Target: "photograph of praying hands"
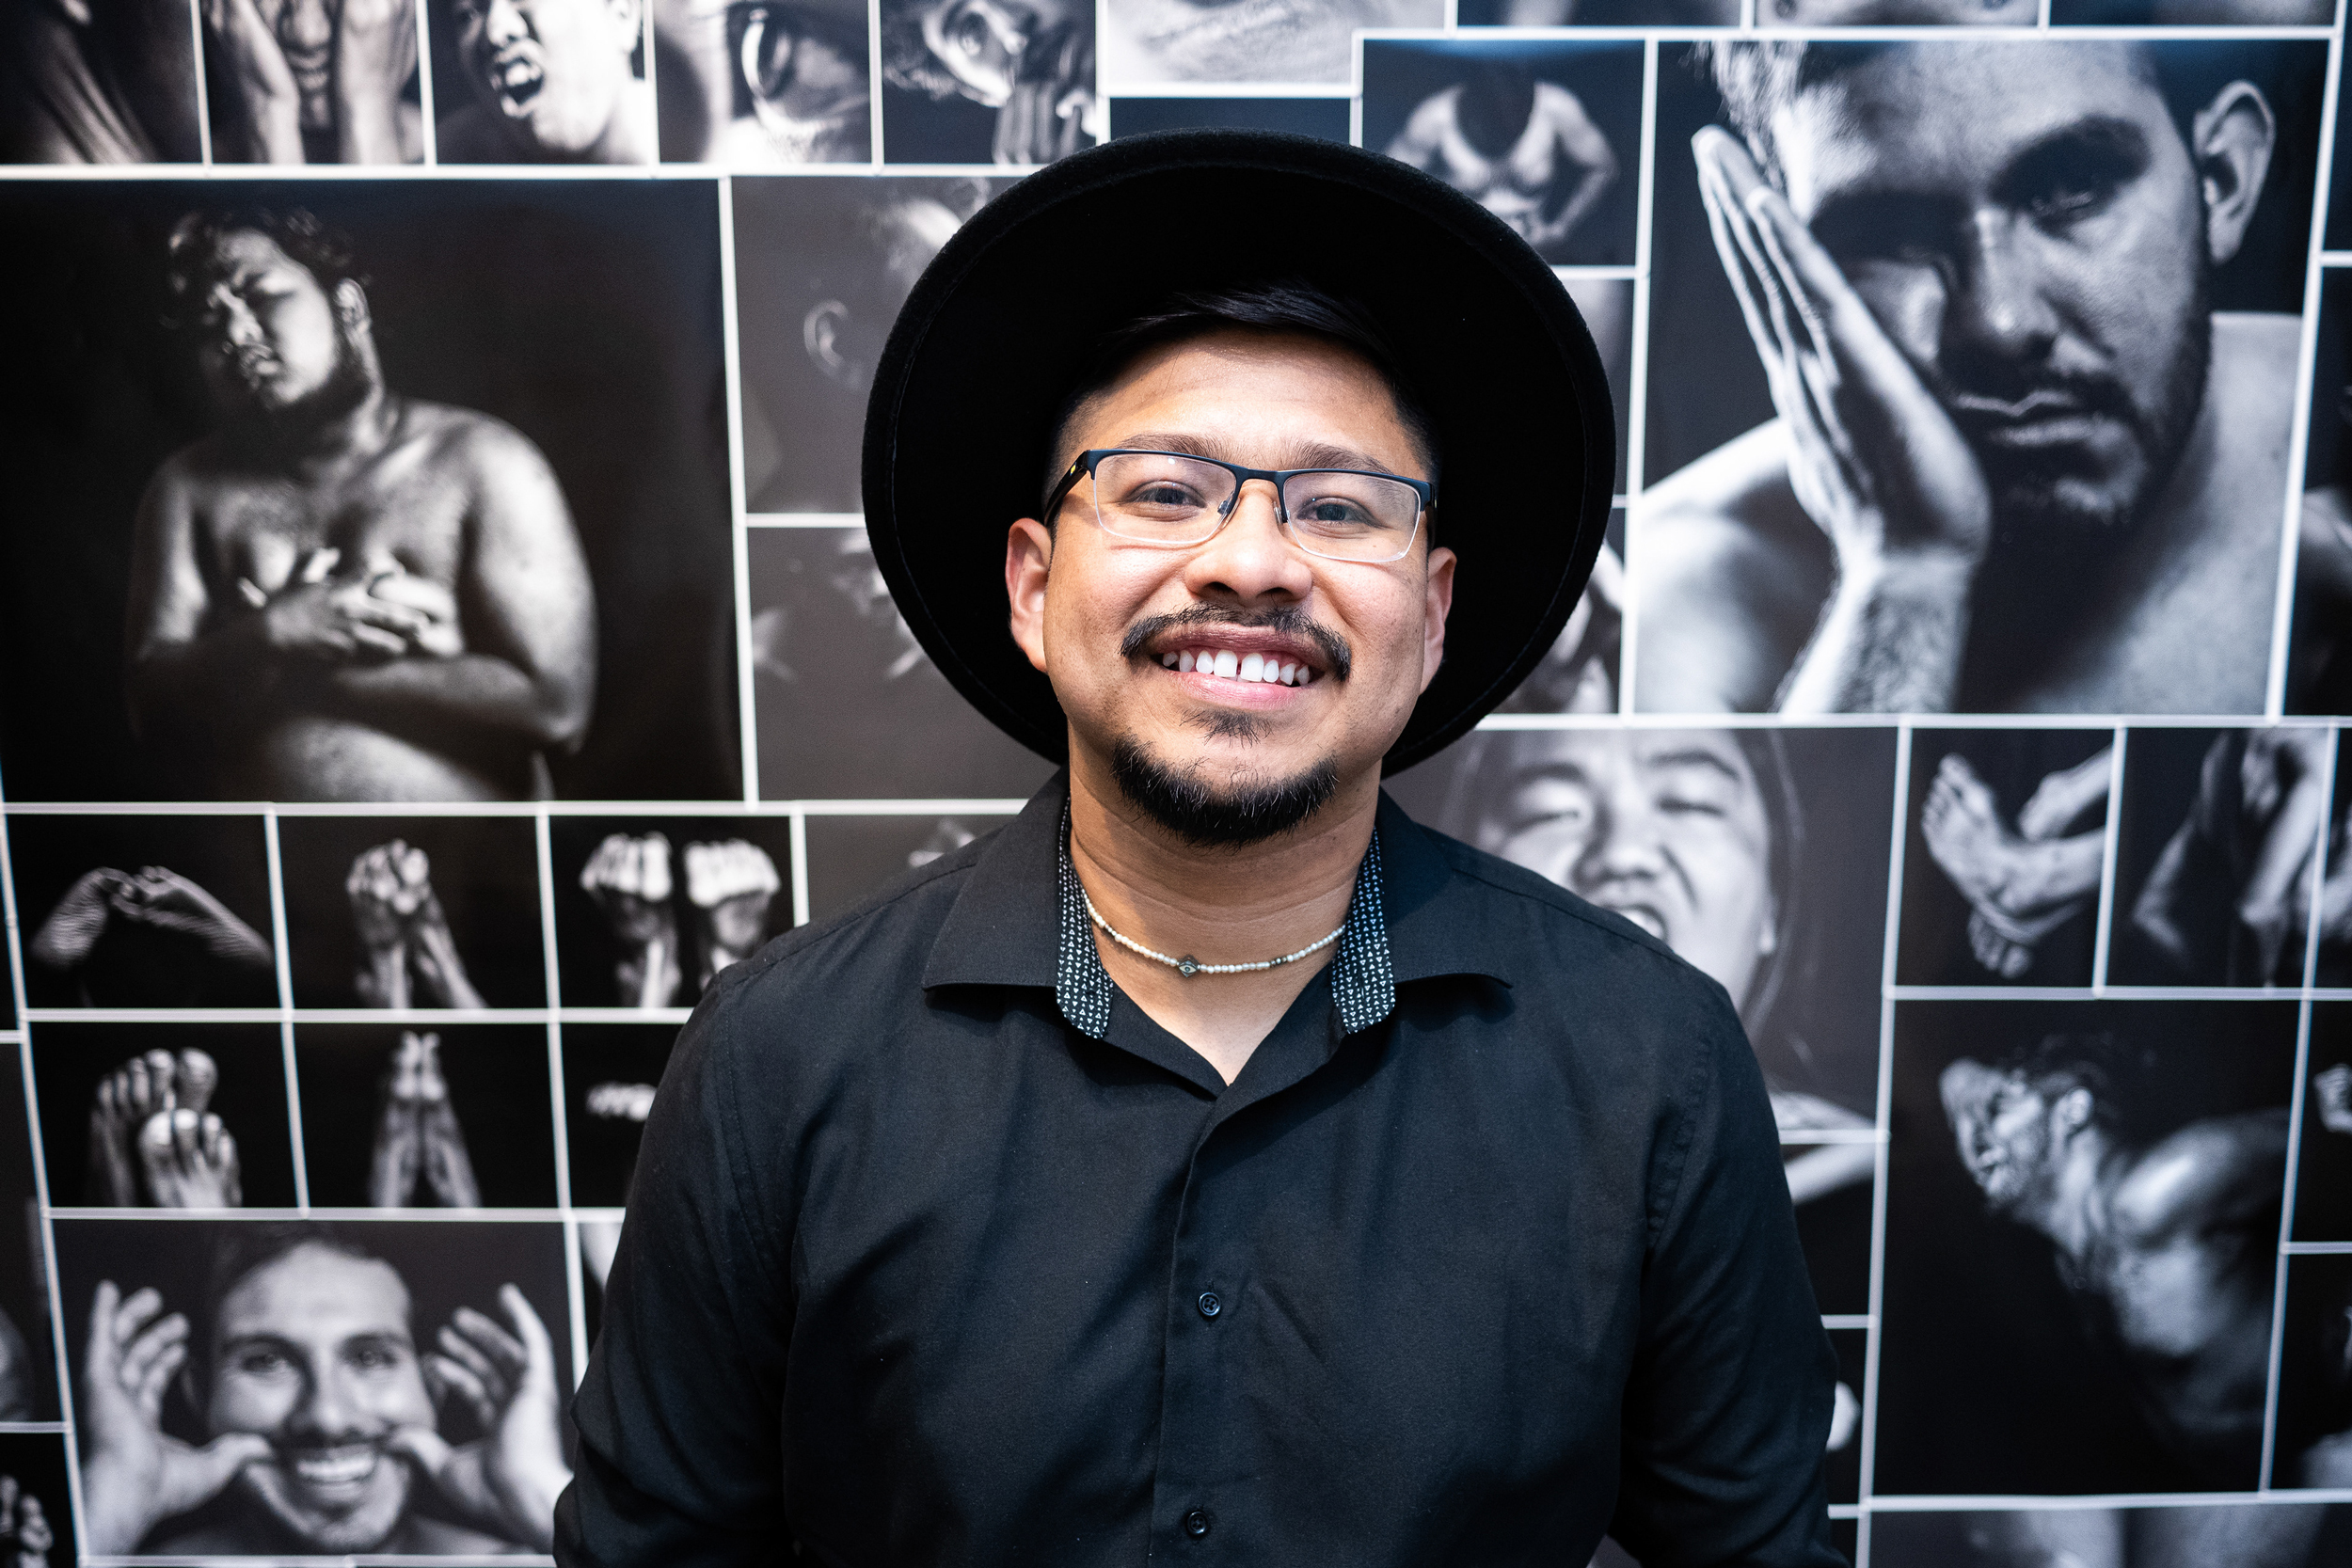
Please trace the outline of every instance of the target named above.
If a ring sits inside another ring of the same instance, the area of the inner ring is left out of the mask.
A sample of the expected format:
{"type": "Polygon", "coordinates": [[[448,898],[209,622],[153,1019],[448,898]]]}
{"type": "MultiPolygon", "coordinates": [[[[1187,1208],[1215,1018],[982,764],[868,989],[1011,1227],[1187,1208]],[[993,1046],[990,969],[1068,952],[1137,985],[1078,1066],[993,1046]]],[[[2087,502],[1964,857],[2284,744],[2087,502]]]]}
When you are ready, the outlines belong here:
{"type": "Polygon", "coordinates": [[[404,1031],[379,1087],[380,1103],[370,1166],[368,1201],[373,1208],[432,1207],[465,1209],[481,1207],[482,1194],[439,1062],[440,1036],[404,1031]]]}
{"type": "Polygon", "coordinates": [[[2298,985],[2303,978],[2328,804],[2326,781],[2331,736],[2325,728],[2284,726],[2221,730],[2136,729],[2130,733],[2118,856],[2118,927],[2107,977],[2118,985],[2298,985]]]}
{"type": "Polygon", "coordinates": [[[414,0],[199,0],[214,160],[220,163],[391,165],[416,163],[422,158],[422,119],[418,84],[419,33],[414,0]]]}
{"type": "MultiPolygon", "coordinates": [[[[549,1549],[555,1498],[571,1479],[558,1430],[567,1374],[540,1307],[514,1282],[516,1267],[561,1262],[560,1243],[517,1248],[521,1227],[430,1227],[220,1222],[192,1239],[142,1236],[151,1252],[143,1263],[121,1240],[77,1232],[60,1239],[61,1268],[89,1306],[77,1351],[86,1544],[95,1555],[498,1557],[549,1549]],[[427,1277],[427,1247],[469,1280],[427,1277]],[[490,1250],[501,1244],[515,1255],[503,1269],[490,1250]]],[[[560,1281],[536,1292],[544,1300],[562,1300],[560,1281]]]]}
{"type": "Polygon", "coordinates": [[[2114,754],[2112,731],[2006,730],[2000,731],[1915,731],[1911,761],[1909,847],[1903,863],[1903,909],[1895,975],[1900,985],[2088,986],[2092,980],[2114,754]]]}
{"type": "Polygon", "coordinates": [[[201,1050],[187,1047],[175,1053],[155,1048],[125,1062],[100,1080],[89,1109],[87,1179],[83,1201],[93,1205],[174,1209],[231,1209],[243,1206],[243,1180],[236,1139],[211,1105],[221,1076],[213,1056],[201,1050]]]}
{"type": "Polygon", "coordinates": [[[416,1007],[479,1008],[487,1005],[470,982],[430,880],[430,860],[424,850],[396,839],[363,851],[353,863],[345,884],[360,958],[352,982],[363,1006],[394,1009],[416,1007]]]}
{"type": "Polygon", "coordinates": [[[549,828],[557,872],[557,925],[564,1004],[647,1010],[691,1006],[722,970],[749,957],[770,938],[790,927],[792,911],[784,870],[790,863],[788,826],[783,819],[554,819],[549,828]]]}

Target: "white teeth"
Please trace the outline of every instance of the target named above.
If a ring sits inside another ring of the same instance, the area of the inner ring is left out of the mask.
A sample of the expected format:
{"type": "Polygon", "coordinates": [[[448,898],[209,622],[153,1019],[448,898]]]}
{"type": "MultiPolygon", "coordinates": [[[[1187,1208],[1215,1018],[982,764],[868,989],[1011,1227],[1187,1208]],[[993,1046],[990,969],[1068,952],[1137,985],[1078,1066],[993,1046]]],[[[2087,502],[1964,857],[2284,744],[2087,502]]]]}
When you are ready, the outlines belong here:
{"type": "Polygon", "coordinates": [[[1252,651],[1240,659],[1236,678],[1245,682],[1258,682],[1264,673],[1264,660],[1263,655],[1252,651]]]}
{"type": "Polygon", "coordinates": [[[1161,655],[1160,661],[1164,667],[1173,669],[1177,667],[1178,661],[1178,656],[1171,653],[1161,655]]]}
{"type": "Polygon", "coordinates": [[[1236,678],[1239,669],[1238,656],[1231,650],[1221,650],[1214,656],[1213,673],[1223,678],[1236,678]]]}
{"type": "Polygon", "coordinates": [[[1190,673],[1195,668],[1195,655],[1190,651],[1184,651],[1177,656],[1176,667],[1180,672],[1190,673]]]}
{"type": "Polygon", "coordinates": [[[1280,683],[1287,685],[1295,684],[1298,667],[1295,661],[1285,661],[1280,665],[1277,677],[1280,683]]]}

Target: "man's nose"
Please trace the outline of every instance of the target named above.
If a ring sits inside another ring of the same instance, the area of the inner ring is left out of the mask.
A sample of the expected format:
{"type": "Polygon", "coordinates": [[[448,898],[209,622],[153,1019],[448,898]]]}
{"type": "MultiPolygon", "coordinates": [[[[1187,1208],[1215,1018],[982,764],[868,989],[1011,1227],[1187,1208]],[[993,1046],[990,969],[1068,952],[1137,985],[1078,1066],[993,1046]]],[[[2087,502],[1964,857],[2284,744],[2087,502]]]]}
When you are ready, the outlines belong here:
{"type": "Polygon", "coordinates": [[[521,6],[514,0],[491,0],[484,14],[485,37],[496,48],[525,39],[530,34],[528,20],[521,6]]]}
{"type": "Polygon", "coordinates": [[[288,1424],[293,1435],[320,1439],[332,1439],[351,1435],[367,1425],[367,1408],[340,1369],[331,1365],[312,1370],[306,1381],[305,1391],[288,1424]]]}
{"type": "Polygon", "coordinates": [[[257,346],[265,341],[258,317],[243,300],[231,297],[214,302],[215,334],[226,346],[235,348],[257,346]]]}
{"type": "Polygon", "coordinates": [[[322,50],[332,44],[334,36],[334,22],[324,0],[289,0],[280,15],[278,29],[281,40],[287,44],[309,51],[322,50]]]}
{"type": "Polygon", "coordinates": [[[2043,287],[2044,279],[2033,255],[2034,236],[2015,215],[2005,212],[1978,214],[1969,224],[1966,249],[1946,309],[1945,335],[1963,349],[2010,360],[2038,360],[2048,356],[2061,325],[2043,287]]]}
{"type": "Polygon", "coordinates": [[[1581,879],[1590,886],[1614,880],[1653,877],[1662,872],[1665,860],[1658,816],[1645,793],[1628,781],[1595,788],[1591,832],[1581,863],[1581,879]]]}
{"type": "Polygon", "coordinates": [[[1232,600],[1245,604],[1274,600],[1295,602],[1306,598],[1313,587],[1313,570],[1308,557],[1286,538],[1278,520],[1276,490],[1268,481],[1247,481],[1223,529],[1192,554],[1184,572],[1185,586],[1199,598],[1232,600]]]}

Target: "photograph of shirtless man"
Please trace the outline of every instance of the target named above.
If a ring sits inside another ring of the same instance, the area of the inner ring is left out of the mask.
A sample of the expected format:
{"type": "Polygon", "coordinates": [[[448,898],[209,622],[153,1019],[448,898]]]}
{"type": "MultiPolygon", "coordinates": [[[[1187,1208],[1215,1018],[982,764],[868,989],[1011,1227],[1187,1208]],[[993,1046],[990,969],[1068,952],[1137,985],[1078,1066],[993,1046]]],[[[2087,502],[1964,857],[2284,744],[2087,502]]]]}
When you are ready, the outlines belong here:
{"type": "MultiPolygon", "coordinates": [[[[1692,144],[1707,226],[1765,372],[1774,416],[1665,477],[1633,503],[1631,532],[1639,632],[1636,705],[1644,710],[2251,713],[2263,707],[2278,576],[2299,325],[2291,297],[2263,312],[2215,309],[2219,279],[2254,232],[2265,197],[2294,212],[2305,192],[2273,188],[2274,160],[2306,169],[2312,125],[2282,121],[2272,99],[2303,104],[2319,55],[2293,43],[2233,46],[2110,41],[1943,40],[1905,43],[1736,42],[1701,51],[1728,124],[1702,128],[1692,144]],[[2217,74],[2216,58],[2268,80],[2217,74]]],[[[1713,367],[1652,364],[1665,397],[1705,397],[1713,367]]],[[[2250,264],[2302,274],[2299,241],[2287,257],[2249,253],[2250,264]]]]}
{"type": "Polygon", "coordinates": [[[193,729],[209,745],[192,792],[215,798],[298,800],[521,799],[549,793],[544,752],[578,745],[595,689],[596,607],[580,542],[554,474],[532,443],[501,421],[474,411],[405,398],[386,386],[359,262],[339,236],[301,209],[191,214],[171,234],[168,287],[220,420],[215,432],[170,457],[151,483],[139,515],[128,614],[133,713],[143,734],[193,729]]]}
{"type": "Polygon", "coordinates": [[[2286,1173],[2296,1025],[2293,1004],[1914,1003],[1897,1006],[1895,1099],[1880,1409],[1879,1489],[1930,1493],[2228,1491],[2256,1486],[2263,1458],[2277,1255],[2286,1173]]]}
{"type": "Polygon", "coordinates": [[[1633,256],[1630,204],[1612,203],[1613,223],[1596,223],[1613,188],[1634,183],[1638,161],[1638,118],[1643,65],[1640,51],[1629,45],[1545,42],[1470,43],[1451,40],[1366,40],[1364,46],[1364,143],[1451,183],[1504,221],[1548,261],[1562,264],[1629,262],[1633,256]],[[1586,101],[1575,79],[1614,68],[1631,102],[1586,101]]]}

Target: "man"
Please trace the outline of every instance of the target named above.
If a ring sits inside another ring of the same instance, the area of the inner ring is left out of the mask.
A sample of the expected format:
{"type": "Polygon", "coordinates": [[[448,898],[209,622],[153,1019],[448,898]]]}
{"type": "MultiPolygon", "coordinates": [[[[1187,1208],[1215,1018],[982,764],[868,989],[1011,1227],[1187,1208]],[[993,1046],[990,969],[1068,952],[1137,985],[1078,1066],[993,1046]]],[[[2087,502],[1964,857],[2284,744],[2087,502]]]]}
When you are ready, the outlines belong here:
{"type": "Polygon", "coordinates": [[[485,1555],[546,1550],[553,1498],[568,1480],[557,1427],[561,1396],[551,1341],[535,1310],[512,1284],[499,1291],[505,1325],[464,1307],[438,1332],[437,1352],[418,1354],[408,1290],[399,1272],[347,1233],[310,1222],[224,1227],[209,1289],[197,1319],[169,1311],[152,1288],[125,1294],[106,1280],[93,1293],[79,1405],[86,1548],[96,1555],[485,1555]],[[165,1433],[163,1401],[173,1390],[188,1398],[209,1440],[199,1449],[165,1433]],[[437,1401],[461,1400],[485,1435],[455,1448],[437,1433],[437,1401]],[[443,1518],[417,1511],[411,1495],[421,1481],[438,1495],[443,1518]]]}
{"type": "Polygon", "coordinates": [[[415,163],[422,157],[421,114],[405,90],[417,72],[418,32],[413,0],[201,0],[216,162],[380,164],[415,163]]]}
{"type": "Polygon", "coordinates": [[[1466,197],[1375,153],[1301,138],[1193,131],[1080,153],[1020,183],[963,229],[918,287],[884,359],[866,451],[869,531],[897,603],[936,662],[1009,734],[1070,760],[1017,817],[837,919],[806,927],[720,976],[681,1037],[651,1109],[593,1363],[576,1403],[580,1476],[559,1507],[557,1554],[567,1564],[775,1561],[788,1548],[834,1563],[1586,1561],[1606,1528],[1646,1560],[1833,1564],[1820,1473],[1836,1370],[1803,1270],[1767,1097],[1726,997],[1644,931],[1516,868],[1419,829],[1379,793],[1383,759],[1412,761],[1474,722],[1558,637],[1606,526],[1613,445],[1604,381],[1549,268],[1466,197]],[[1265,276],[1259,246],[1123,245],[1115,270],[1090,237],[1162,232],[1219,203],[1288,234],[1379,235],[1381,245],[1277,245],[1309,274],[1265,276]],[[1441,467],[1446,539],[1429,537],[1441,467]]]}
{"type": "Polygon", "coordinates": [[[1104,113],[1094,96],[1094,12],[1092,7],[1065,0],[887,0],[881,8],[883,72],[888,84],[940,103],[957,98],[997,110],[989,159],[1006,165],[1045,164],[1104,138],[1104,113]]]}
{"type": "Polygon", "coordinates": [[[1990,1063],[1963,1057],[1943,1069],[1938,1087],[1962,1163],[1994,1214],[2046,1237],[2059,1279],[2098,1338],[2114,1354],[2159,1439],[2217,1491],[2254,1486],[2262,1449],[2276,1256],[2288,1128],[2284,1108],[2204,1117],[2143,1144],[2125,1137],[2126,1073],[2146,1069],[2123,1057],[2109,1037],[2053,1035],[1990,1063]]]}
{"type": "Polygon", "coordinates": [[[651,87],[638,76],[634,63],[644,46],[644,16],[638,0],[453,0],[456,49],[473,102],[442,119],[437,128],[437,157],[444,163],[547,163],[635,166],[658,161],[651,87]]]}
{"type": "MultiPolygon", "coordinates": [[[[1478,735],[1464,744],[1445,824],[1479,847],[1524,867],[1644,928],[1725,989],[1757,1049],[1782,1137],[1874,1128],[1876,1039],[1873,1032],[1867,1068],[1825,1059],[1780,1016],[1789,978],[1803,971],[1796,950],[1812,934],[1798,915],[1797,880],[1804,840],[1799,803],[1778,737],[1769,732],[1576,729],[1478,735]]],[[[1876,1167],[1873,1145],[1832,1143],[1798,1155],[1786,1166],[1793,1201],[1800,1204],[1868,1180],[1876,1167]]]]}
{"type": "Polygon", "coordinates": [[[1562,249],[1618,177],[1619,160],[1573,93],[1552,82],[1541,81],[1516,60],[1497,59],[1475,62],[1465,81],[1434,94],[1416,107],[1387,150],[1388,154],[1445,180],[1500,217],[1549,261],[1567,261],[1562,249]]]}
{"type": "Polygon", "coordinates": [[[2283,492],[2299,326],[2293,316],[2215,313],[2210,277],[2240,249],[2259,201],[2278,130],[2261,91],[2235,80],[2186,105],[2171,103],[2148,46],[2107,41],[2001,44],[1936,41],[1912,44],[1736,44],[1711,56],[1743,144],[1711,127],[1692,144],[1717,246],[1766,368],[1779,415],[1648,491],[1633,520],[1642,567],[1637,705],[1646,710],[2258,712],[2264,702],[2282,520],[2266,498],[2283,492]]]}
{"type": "Polygon", "coordinates": [[[486,415],[398,396],[384,385],[364,285],[346,244],[304,211],[253,211],[183,218],[170,238],[168,283],[221,427],[167,460],[148,487],[137,520],[127,619],[134,725],[193,793],[237,800],[497,800],[549,794],[544,752],[576,747],[585,730],[595,676],[595,605],[580,544],[553,473],[528,439],[486,415]]]}

